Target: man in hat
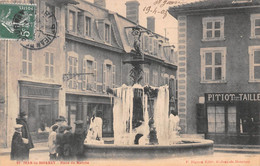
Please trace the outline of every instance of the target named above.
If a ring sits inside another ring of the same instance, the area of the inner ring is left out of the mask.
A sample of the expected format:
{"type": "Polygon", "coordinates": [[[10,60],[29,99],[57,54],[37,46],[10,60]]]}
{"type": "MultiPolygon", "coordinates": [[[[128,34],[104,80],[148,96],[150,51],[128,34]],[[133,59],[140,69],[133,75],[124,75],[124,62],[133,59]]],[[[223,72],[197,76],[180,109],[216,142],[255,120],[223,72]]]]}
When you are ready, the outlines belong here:
{"type": "Polygon", "coordinates": [[[12,138],[11,149],[11,160],[26,160],[27,158],[27,157],[25,153],[27,150],[26,144],[27,145],[25,142],[26,142],[25,138],[23,141],[22,134],[22,129],[21,131],[22,125],[18,124],[15,127],[15,131],[12,138]]]}
{"type": "Polygon", "coordinates": [[[84,155],[84,141],[86,137],[86,131],[83,127],[83,122],[82,120],[78,120],[74,122],[75,124],[74,141],[74,145],[73,150],[78,160],[83,159],[84,155]]]}
{"type": "MultiPolygon", "coordinates": [[[[55,124],[50,127],[51,129],[54,125],[58,125],[58,126],[57,133],[58,131],[58,134],[60,129],[58,129],[62,126],[67,126],[68,125],[64,116],[60,116],[55,120],[55,124]]],[[[51,134],[51,131],[50,132],[51,134]]]]}
{"type": "Polygon", "coordinates": [[[27,160],[29,160],[29,153],[30,149],[34,148],[34,147],[31,136],[30,134],[28,125],[26,120],[27,118],[27,114],[24,112],[20,112],[19,116],[20,117],[16,118],[16,123],[22,125],[21,129],[21,133],[22,137],[23,138],[28,140],[28,143],[26,145],[26,151],[24,152],[24,156],[25,155],[27,160]]]}

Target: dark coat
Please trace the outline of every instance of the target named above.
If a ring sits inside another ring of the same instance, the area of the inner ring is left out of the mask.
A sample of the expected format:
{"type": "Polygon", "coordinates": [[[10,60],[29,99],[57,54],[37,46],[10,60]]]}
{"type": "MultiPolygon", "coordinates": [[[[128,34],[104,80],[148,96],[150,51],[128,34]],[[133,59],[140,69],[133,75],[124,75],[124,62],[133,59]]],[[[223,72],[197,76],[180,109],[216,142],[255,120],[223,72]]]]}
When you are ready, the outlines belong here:
{"type": "Polygon", "coordinates": [[[64,159],[71,159],[74,155],[72,150],[73,142],[73,134],[71,132],[67,132],[63,134],[63,141],[62,139],[63,145],[63,153],[64,159]]]}
{"type": "Polygon", "coordinates": [[[81,155],[83,153],[84,149],[84,141],[86,137],[86,131],[82,128],[77,128],[75,129],[74,138],[74,153],[77,155],[81,155]]]}
{"type": "Polygon", "coordinates": [[[22,137],[20,134],[21,133],[15,132],[13,135],[12,139],[11,148],[11,160],[28,160],[29,158],[27,157],[30,157],[26,154],[28,150],[27,147],[27,145],[23,142],[22,137]]]}
{"type": "Polygon", "coordinates": [[[27,148],[30,149],[34,148],[34,147],[31,136],[29,130],[28,125],[25,119],[23,118],[17,118],[16,121],[17,124],[21,124],[22,126],[22,138],[24,138],[28,139],[28,141],[27,148]]]}

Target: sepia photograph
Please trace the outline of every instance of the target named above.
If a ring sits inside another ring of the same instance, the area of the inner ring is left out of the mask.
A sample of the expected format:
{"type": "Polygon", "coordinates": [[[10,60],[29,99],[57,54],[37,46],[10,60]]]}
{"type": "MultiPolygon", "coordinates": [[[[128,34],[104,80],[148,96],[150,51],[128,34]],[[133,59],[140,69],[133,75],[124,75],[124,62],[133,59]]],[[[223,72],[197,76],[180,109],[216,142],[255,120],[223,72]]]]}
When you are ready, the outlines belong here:
{"type": "Polygon", "coordinates": [[[137,166],[260,166],[260,0],[53,0],[0,0],[0,166],[26,166],[30,165],[53,166],[100,166],[122,166],[126,165],[137,166]]]}

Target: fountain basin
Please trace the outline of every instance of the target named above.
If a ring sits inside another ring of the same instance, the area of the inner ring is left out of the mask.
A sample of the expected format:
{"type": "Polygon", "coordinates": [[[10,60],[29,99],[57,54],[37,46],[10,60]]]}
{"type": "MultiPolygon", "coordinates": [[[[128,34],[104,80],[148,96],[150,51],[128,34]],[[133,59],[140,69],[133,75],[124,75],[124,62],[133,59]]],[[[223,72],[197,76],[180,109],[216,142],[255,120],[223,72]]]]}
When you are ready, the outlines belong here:
{"type": "Polygon", "coordinates": [[[205,155],[209,155],[213,154],[213,141],[209,140],[201,139],[183,139],[182,137],[182,143],[180,144],[168,145],[123,145],[105,144],[99,145],[89,144],[85,144],[84,147],[84,153],[86,158],[105,158],[114,159],[118,158],[135,159],[139,158],[142,159],[163,158],[176,157],[184,156],[205,155]]]}

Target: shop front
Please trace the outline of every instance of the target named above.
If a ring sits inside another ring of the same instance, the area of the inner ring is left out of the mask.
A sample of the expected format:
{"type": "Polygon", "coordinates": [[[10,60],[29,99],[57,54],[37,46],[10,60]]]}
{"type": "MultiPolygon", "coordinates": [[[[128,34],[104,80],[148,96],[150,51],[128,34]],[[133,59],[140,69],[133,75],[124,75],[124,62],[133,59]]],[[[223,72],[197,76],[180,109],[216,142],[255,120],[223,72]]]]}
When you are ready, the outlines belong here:
{"type": "Polygon", "coordinates": [[[89,128],[90,122],[94,114],[99,114],[99,116],[101,116],[103,122],[102,133],[103,137],[112,137],[113,135],[113,109],[112,98],[110,98],[106,96],[93,96],[70,94],[66,94],[66,108],[68,119],[68,123],[72,128],[73,131],[75,128],[75,126],[74,122],[77,120],[81,120],[84,122],[84,126],[86,130],[89,128]]]}
{"type": "Polygon", "coordinates": [[[199,133],[205,133],[207,139],[212,139],[215,143],[220,144],[236,144],[253,145],[260,144],[260,93],[205,93],[205,104],[197,104],[197,128],[199,133]]]}
{"type": "Polygon", "coordinates": [[[58,117],[59,103],[59,91],[61,86],[59,85],[47,84],[32,82],[24,81],[19,81],[20,89],[20,111],[26,112],[28,116],[27,123],[28,121],[29,130],[32,136],[33,142],[37,143],[38,142],[46,142],[48,139],[49,131],[49,127],[53,124],[55,123],[55,119],[58,117]]]}

